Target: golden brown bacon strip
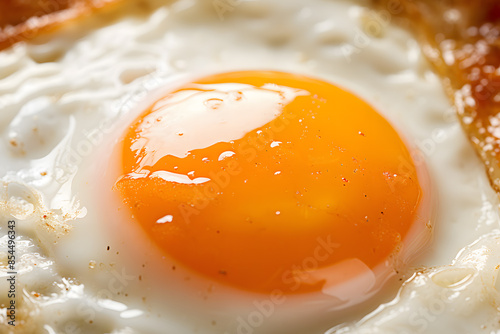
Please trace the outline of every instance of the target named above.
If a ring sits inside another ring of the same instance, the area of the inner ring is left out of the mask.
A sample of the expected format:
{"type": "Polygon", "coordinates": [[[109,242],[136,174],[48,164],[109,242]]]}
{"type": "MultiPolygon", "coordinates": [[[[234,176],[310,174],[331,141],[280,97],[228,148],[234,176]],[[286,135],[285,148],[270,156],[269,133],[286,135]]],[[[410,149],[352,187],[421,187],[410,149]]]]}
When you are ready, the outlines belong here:
{"type": "Polygon", "coordinates": [[[470,140],[485,164],[493,188],[500,194],[500,0],[374,0],[386,6],[394,6],[395,1],[404,7],[403,13],[409,20],[421,42],[423,52],[434,66],[438,74],[442,76],[445,87],[456,108],[460,121],[470,140]]]}
{"type": "Polygon", "coordinates": [[[89,15],[99,11],[108,10],[126,0],[0,0],[0,51],[19,41],[32,39],[40,33],[54,30],[73,20],[89,15]]]}

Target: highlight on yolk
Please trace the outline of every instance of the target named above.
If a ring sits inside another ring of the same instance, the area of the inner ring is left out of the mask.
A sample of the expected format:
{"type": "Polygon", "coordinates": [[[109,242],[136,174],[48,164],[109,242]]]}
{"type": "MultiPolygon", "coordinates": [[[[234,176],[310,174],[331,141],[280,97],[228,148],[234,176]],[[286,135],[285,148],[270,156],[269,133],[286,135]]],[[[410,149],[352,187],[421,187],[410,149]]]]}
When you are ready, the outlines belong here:
{"type": "Polygon", "coordinates": [[[265,71],[247,71],[220,74],[206,77],[171,91],[148,108],[130,126],[124,136],[120,165],[123,173],[114,186],[130,211],[130,216],[168,256],[196,272],[226,285],[247,291],[269,293],[277,289],[287,294],[334,290],[346,282],[361,277],[369,277],[376,268],[391,261],[404,243],[410,243],[411,231],[425,229],[427,210],[421,210],[423,194],[416,167],[406,146],[391,125],[368,104],[356,96],[329,83],[299,75],[265,71]]]}

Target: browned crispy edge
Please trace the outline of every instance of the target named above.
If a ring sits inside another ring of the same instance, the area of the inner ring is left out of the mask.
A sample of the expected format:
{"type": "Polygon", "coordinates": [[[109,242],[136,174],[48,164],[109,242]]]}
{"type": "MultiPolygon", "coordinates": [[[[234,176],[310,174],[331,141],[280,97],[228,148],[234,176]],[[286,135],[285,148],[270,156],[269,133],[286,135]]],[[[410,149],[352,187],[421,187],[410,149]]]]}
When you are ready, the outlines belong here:
{"type": "Polygon", "coordinates": [[[125,12],[135,6],[143,5],[143,1],[133,0],[38,0],[29,2],[23,2],[21,9],[15,4],[17,0],[1,0],[6,2],[2,4],[3,13],[0,14],[0,50],[5,49],[20,41],[28,41],[33,39],[42,34],[48,34],[65,27],[77,24],[85,19],[98,15],[105,15],[110,13],[125,12]],[[9,11],[17,11],[23,10],[21,13],[15,13],[9,14],[9,11]]]}
{"type": "Polygon", "coordinates": [[[374,0],[382,10],[389,8],[399,8],[399,12],[394,15],[405,21],[420,41],[423,52],[441,78],[445,89],[456,110],[459,120],[469,139],[485,165],[490,182],[495,191],[500,194],[500,0],[374,0]]]}

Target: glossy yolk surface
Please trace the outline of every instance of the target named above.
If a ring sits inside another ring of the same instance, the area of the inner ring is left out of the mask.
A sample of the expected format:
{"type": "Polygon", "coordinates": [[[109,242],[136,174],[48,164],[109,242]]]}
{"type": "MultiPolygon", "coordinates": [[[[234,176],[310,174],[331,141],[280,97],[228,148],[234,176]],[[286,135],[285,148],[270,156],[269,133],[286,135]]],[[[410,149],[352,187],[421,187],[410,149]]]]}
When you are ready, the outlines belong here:
{"type": "Polygon", "coordinates": [[[351,279],[355,273],[373,269],[393,254],[414,224],[426,224],[416,217],[422,195],[415,166],[405,145],[390,124],[361,99],[329,83],[301,76],[277,72],[248,71],[225,73],[204,78],[171,91],[142,113],[129,128],[123,139],[122,165],[123,175],[116,183],[116,189],[130,209],[133,218],[165,253],[186,266],[212,279],[237,288],[258,292],[268,292],[279,289],[285,293],[301,293],[321,290],[351,279]]]}

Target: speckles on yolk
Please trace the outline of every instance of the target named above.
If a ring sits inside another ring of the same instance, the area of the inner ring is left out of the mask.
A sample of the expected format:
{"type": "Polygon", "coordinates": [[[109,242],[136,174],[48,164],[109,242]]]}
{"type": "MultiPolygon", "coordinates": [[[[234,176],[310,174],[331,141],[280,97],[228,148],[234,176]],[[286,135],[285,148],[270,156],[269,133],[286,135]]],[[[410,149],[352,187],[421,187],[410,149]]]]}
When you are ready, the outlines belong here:
{"type": "Polygon", "coordinates": [[[123,175],[116,183],[116,189],[123,198],[135,220],[164,252],[187,267],[212,279],[240,289],[266,293],[278,289],[286,293],[302,293],[326,289],[347,279],[359,268],[370,270],[387,260],[405,238],[414,224],[425,225],[425,221],[417,217],[422,194],[415,166],[407,148],[391,125],[363,100],[331,84],[307,77],[277,72],[248,71],[219,74],[201,79],[170,92],[142,113],[124,135],[122,161],[123,175]]]}

